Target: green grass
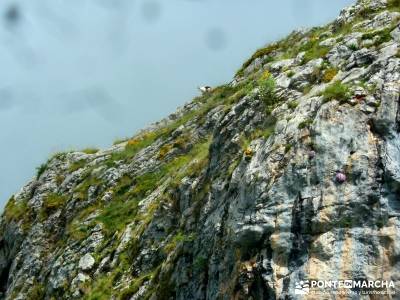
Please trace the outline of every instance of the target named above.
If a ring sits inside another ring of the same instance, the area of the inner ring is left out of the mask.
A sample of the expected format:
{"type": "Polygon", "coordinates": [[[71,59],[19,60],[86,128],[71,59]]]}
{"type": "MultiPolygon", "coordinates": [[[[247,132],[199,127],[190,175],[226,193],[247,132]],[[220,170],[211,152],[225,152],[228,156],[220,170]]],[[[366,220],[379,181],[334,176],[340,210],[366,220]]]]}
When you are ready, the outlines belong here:
{"type": "Polygon", "coordinates": [[[388,0],[388,8],[395,10],[395,11],[399,11],[400,9],[400,0],[388,0]]]}
{"type": "Polygon", "coordinates": [[[75,162],[74,162],[69,166],[68,171],[70,173],[74,172],[80,169],[85,167],[87,163],[87,160],[83,159],[81,159],[79,160],[75,162]]]}
{"type": "Polygon", "coordinates": [[[275,91],[276,85],[274,78],[271,76],[266,72],[258,81],[259,89],[259,94],[262,101],[264,102],[266,109],[267,114],[270,114],[271,112],[280,101],[280,100],[276,95],[275,91]]]}
{"type": "Polygon", "coordinates": [[[287,153],[292,149],[293,145],[291,144],[286,144],[285,147],[285,153],[287,153]]]}
{"type": "Polygon", "coordinates": [[[328,53],[330,49],[329,47],[321,46],[320,47],[319,43],[315,43],[309,50],[307,50],[303,58],[302,63],[304,64],[312,60],[325,57],[328,53]]]}
{"type": "Polygon", "coordinates": [[[179,243],[190,242],[194,240],[195,240],[196,237],[195,234],[189,234],[189,235],[182,233],[184,232],[179,231],[171,240],[167,245],[166,243],[164,250],[167,252],[165,253],[169,253],[175,249],[179,243]]]}
{"type": "Polygon", "coordinates": [[[5,208],[4,211],[4,215],[7,222],[8,223],[12,221],[18,221],[24,218],[24,217],[28,210],[27,201],[22,201],[16,202],[14,197],[11,197],[7,203],[5,208]]]}
{"type": "Polygon", "coordinates": [[[300,123],[299,123],[298,127],[299,129],[303,129],[309,127],[313,122],[313,120],[311,119],[307,119],[305,120],[300,123]]]}
{"type": "Polygon", "coordinates": [[[80,151],[86,154],[94,154],[100,151],[98,150],[100,149],[94,148],[86,148],[80,151]]]}
{"type": "Polygon", "coordinates": [[[41,175],[45,172],[48,166],[48,163],[43,163],[45,164],[42,164],[38,167],[36,168],[37,172],[36,175],[36,179],[39,179],[41,175]]]}
{"type": "Polygon", "coordinates": [[[299,104],[299,102],[297,101],[292,101],[288,103],[288,108],[294,110],[299,104]]]}
{"type": "Polygon", "coordinates": [[[128,160],[134,157],[140,150],[145,148],[151,145],[160,135],[160,131],[152,131],[154,132],[149,132],[141,135],[137,137],[127,140],[125,147],[122,151],[116,152],[112,154],[110,159],[106,162],[111,167],[115,161],[124,160],[122,161],[128,160]]]}
{"type": "Polygon", "coordinates": [[[105,227],[105,229],[108,233],[112,234],[117,231],[122,231],[125,227],[136,215],[138,207],[138,199],[130,199],[125,201],[117,200],[113,201],[107,206],[103,210],[100,215],[96,217],[97,221],[102,223],[105,227]]]}
{"type": "Polygon", "coordinates": [[[349,98],[349,89],[347,85],[343,84],[339,81],[336,81],[325,89],[322,93],[323,99],[324,97],[324,102],[327,102],[335,99],[342,103],[343,102],[347,101],[349,98]]]}
{"type": "Polygon", "coordinates": [[[141,216],[137,216],[138,202],[147,196],[156,189],[167,176],[172,180],[176,180],[181,178],[191,172],[197,171],[205,165],[204,160],[208,155],[208,150],[211,140],[207,139],[201,143],[195,145],[189,153],[177,157],[168,163],[151,172],[142,175],[135,178],[131,178],[127,176],[122,177],[114,189],[114,199],[102,211],[96,220],[104,224],[106,231],[110,233],[123,230],[127,224],[137,217],[141,219],[141,216]],[[193,160],[201,162],[199,165],[193,164],[193,160]]]}
{"type": "Polygon", "coordinates": [[[375,30],[369,31],[363,34],[361,38],[364,40],[368,40],[375,39],[374,44],[374,46],[378,46],[383,43],[390,41],[392,38],[390,34],[392,30],[397,26],[395,25],[394,25],[381,30],[375,30]]]}
{"type": "Polygon", "coordinates": [[[54,193],[49,193],[43,200],[43,204],[40,213],[40,218],[42,221],[46,219],[50,214],[54,212],[58,209],[64,206],[67,200],[67,197],[65,196],[54,193]]]}
{"type": "Polygon", "coordinates": [[[277,44],[272,44],[258,50],[243,64],[241,68],[236,74],[236,76],[242,76],[245,69],[256,59],[260,57],[271,55],[275,50],[279,49],[279,45],[277,44]]]}
{"type": "Polygon", "coordinates": [[[353,51],[357,51],[359,49],[357,45],[355,44],[351,44],[350,46],[349,44],[349,49],[353,51]]]}

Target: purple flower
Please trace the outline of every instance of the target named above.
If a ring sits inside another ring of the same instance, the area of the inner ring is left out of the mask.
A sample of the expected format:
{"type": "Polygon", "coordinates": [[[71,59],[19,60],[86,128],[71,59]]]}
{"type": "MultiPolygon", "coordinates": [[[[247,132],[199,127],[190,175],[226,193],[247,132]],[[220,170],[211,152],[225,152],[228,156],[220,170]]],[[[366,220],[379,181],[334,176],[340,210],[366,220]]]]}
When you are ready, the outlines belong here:
{"type": "Polygon", "coordinates": [[[337,172],[335,178],[338,183],[343,183],[345,182],[347,178],[345,174],[342,172],[337,172]]]}

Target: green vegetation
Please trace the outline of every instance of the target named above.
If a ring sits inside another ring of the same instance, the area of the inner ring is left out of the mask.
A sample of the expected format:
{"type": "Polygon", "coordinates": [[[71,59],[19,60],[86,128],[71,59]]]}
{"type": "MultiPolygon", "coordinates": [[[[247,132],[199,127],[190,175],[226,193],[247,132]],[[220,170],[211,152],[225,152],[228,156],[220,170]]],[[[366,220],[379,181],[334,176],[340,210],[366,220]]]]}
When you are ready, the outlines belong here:
{"type": "Polygon", "coordinates": [[[332,79],[336,76],[338,72],[336,68],[329,68],[325,70],[324,73],[322,80],[323,82],[327,83],[331,81],[332,81],[332,79]]]}
{"type": "Polygon", "coordinates": [[[358,49],[358,45],[354,44],[350,44],[348,48],[353,51],[357,51],[358,49]]]}
{"type": "Polygon", "coordinates": [[[325,89],[326,90],[322,92],[322,96],[324,97],[324,102],[327,102],[332,100],[335,99],[342,103],[343,102],[347,101],[349,97],[349,89],[347,85],[343,84],[339,81],[336,81],[325,89]]]}
{"type": "Polygon", "coordinates": [[[208,261],[207,257],[201,255],[197,255],[199,256],[196,256],[193,262],[193,267],[197,272],[201,272],[206,269],[208,262],[208,261]]]}
{"type": "Polygon", "coordinates": [[[44,299],[45,295],[45,288],[43,284],[39,283],[35,280],[33,284],[33,286],[28,292],[26,296],[26,300],[33,300],[44,299]]]}
{"type": "MultiPolygon", "coordinates": [[[[115,161],[128,160],[134,157],[140,150],[149,146],[160,136],[160,132],[154,131],[152,132],[148,132],[131,139],[127,140],[125,147],[122,151],[116,152],[113,153],[107,163],[111,167],[115,161]]],[[[117,141],[118,144],[123,141],[117,141]]]]}
{"type": "Polygon", "coordinates": [[[292,149],[293,145],[291,144],[286,144],[285,147],[285,153],[287,153],[292,149]]]}
{"type": "Polygon", "coordinates": [[[69,166],[68,172],[71,173],[77,171],[77,170],[82,168],[86,166],[87,161],[85,159],[81,159],[73,163],[69,166]]]}
{"type": "Polygon", "coordinates": [[[86,148],[80,151],[86,154],[94,154],[98,152],[100,150],[96,148],[86,148]]]}
{"type": "Polygon", "coordinates": [[[286,73],[287,77],[291,78],[292,77],[296,74],[295,73],[293,70],[291,70],[286,73]]]}
{"type": "Polygon", "coordinates": [[[312,126],[313,120],[309,118],[305,120],[300,123],[299,123],[298,127],[299,129],[303,129],[310,126],[311,124],[312,126]]]}
{"type": "Polygon", "coordinates": [[[54,193],[49,193],[43,200],[43,201],[42,207],[40,213],[40,218],[41,220],[45,220],[50,214],[54,212],[58,209],[65,205],[65,204],[67,200],[66,196],[61,195],[54,193]]]}
{"type": "MultiPolygon", "coordinates": [[[[137,215],[139,201],[155,190],[168,177],[172,182],[178,182],[185,176],[200,172],[205,166],[208,160],[208,149],[212,139],[206,139],[192,147],[191,152],[178,156],[169,162],[150,172],[134,177],[126,175],[121,178],[113,189],[113,201],[101,209],[102,203],[97,202],[89,207],[85,208],[75,220],[69,224],[68,229],[69,236],[75,239],[79,240],[86,237],[88,233],[88,227],[82,225],[82,220],[95,210],[99,210],[99,214],[95,219],[96,222],[101,222],[104,226],[105,232],[110,235],[117,231],[120,232],[125,228],[127,224],[135,220],[145,220],[149,219],[157,208],[157,202],[151,208],[150,206],[146,215],[137,215]]],[[[87,191],[90,186],[101,186],[102,180],[90,176],[80,184],[75,191],[75,195],[83,199],[87,199],[87,191]]]]}
{"type": "Polygon", "coordinates": [[[42,164],[38,167],[36,168],[37,170],[36,179],[39,179],[41,175],[45,172],[48,166],[48,165],[47,161],[46,163],[42,164]]]}
{"type": "Polygon", "coordinates": [[[179,243],[190,242],[194,240],[195,239],[195,235],[193,234],[187,235],[180,231],[171,239],[171,241],[165,246],[164,251],[165,249],[166,253],[169,253],[175,249],[179,243]]]}
{"type": "Polygon", "coordinates": [[[269,115],[271,112],[280,101],[280,99],[276,96],[275,91],[275,86],[276,86],[274,78],[270,75],[268,71],[267,71],[259,78],[258,82],[259,88],[259,94],[261,99],[264,103],[266,107],[266,111],[269,115]]]}
{"type": "Polygon", "coordinates": [[[305,49],[302,49],[305,47],[300,47],[301,51],[306,51],[306,52],[303,58],[302,63],[304,64],[314,59],[321,58],[327,55],[329,51],[329,47],[321,46],[319,44],[319,40],[317,39],[314,41],[312,41],[307,44],[305,49]],[[307,50],[304,50],[308,48],[306,47],[311,47],[307,50]]]}
{"type": "Polygon", "coordinates": [[[262,48],[258,50],[252,55],[250,59],[249,59],[243,64],[241,68],[236,74],[236,76],[242,76],[245,69],[256,59],[260,57],[267,56],[269,55],[272,56],[274,51],[275,51],[280,48],[278,44],[271,44],[264,48],[262,48]]]}
{"type": "Polygon", "coordinates": [[[297,101],[292,101],[288,103],[288,108],[294,110],[299,104],[299,102],[297,101]]]}
{"type": "Polygon", "coordinates": [[[384,29],[368,31],[369,32],[364,33],[361,38],[364,40],[374,40],[374,46],[377,46],[381,44],[389,41],[392,39],[390,34],[391,32],[396,26],[390,26],[384,29]]]}
{"type": "Polygon", "coordinates": [[[393,9],[391,10],[399,11],[400,9],[400,0],[388,0],[388,8],[393,9]]]}
{"type": "Polygon", "coordinates": [[[135,198],[127,201],[112,201],[109,205],[105,207],[100,216],[96,217],[96,220],[104,224],[106,230],[110,233],[123,230],[128,223],[130,222],[131,218],[135,216],[137,212],[138,202],[135,198]]]}
{"type": "Polygon", "coordinates": [[[11,222],[12,221],[18,221],[22,219],[27,212],[27,201],[22,201],[16,202],[14,197],[11,197],[7,203],[7,204],[4,211],[4,215],[7,223],[11,222]]]}

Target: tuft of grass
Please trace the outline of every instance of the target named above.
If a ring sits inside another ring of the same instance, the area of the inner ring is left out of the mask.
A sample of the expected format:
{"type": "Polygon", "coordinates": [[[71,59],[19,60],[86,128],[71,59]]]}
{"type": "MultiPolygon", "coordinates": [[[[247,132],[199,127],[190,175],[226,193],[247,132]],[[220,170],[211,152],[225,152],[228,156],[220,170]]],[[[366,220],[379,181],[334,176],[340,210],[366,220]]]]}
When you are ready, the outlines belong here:
{"type": "Polygon", "coordinates": [[[112,234],[117,231],[122,231],[129,222],[136,216],[138,208],[138,199],[131,199],[123,201],[121,200],[113,201],[107,206],[104,209],[99,216],[96,217],[96,221],[100,222],[104,225],[106,232],[112,234]]]}
{"type": "Polygon", "coordinates": [[[358,46],[355,44],[351,44],[351,46],[350,44],[348,48],[353,51],[357,51],[358,50],[358,46]]]}
{"type": "Polygon", "coordinates": [[[325,56],[326,56],[330,49],[330,48],[325,46],[321,46],[319,43],[319,37],[315,34],[310,37],[308,42],[301,46],[298,51],[300,52],[305,51],[305,54],[303,59],[302,64],[304,64],[314,59],[321,58],[325,56]]]}
{"type": "Polygon", "coordinates": [[[290,109],[294,110],[299,104],[299,102],[297,101],[292,101],[288,103],[288,105],[289,109],[290,109]]]}
{"type": "Polygon", "coordinates": [[[322,95],[324,98],[324,102],[327,102],[335,99],[342,103],[343,102],[347,101],[349,97],[349,89],[347,85],[343,84],[339,81],[336,81],[325,89],[322,93],[322,95]]]}
{"type": "Polygon", "coordinates": [[[338,72],[336,68],[327,68],[329,69],[325,70],[322,80],[323,80],[323,82],[327,83],[331,81],[332,81],[332,79],[336,76],[338,72]]]}
{"type": "MultiPolygon", "coordinates": [[[[243,76],[243,73],[246,68],[256,59],[260,57],[266,56],[272,56],[272,54],[275,50],[279,49],[279,45],[277,44],[273,44],[263,48],[262,48],[258,50],[243,64],[241,68],[236,74],[237,77],[243,76]]],[[[271,57],[270,58],[269,60],[271,60],[271,57]]]]}
{"type": "Polygon", "coordinates": [[[42,164],[38,167],[36,168],[37,172],[36,175],[36,179],[39,179],[41,175],[45,172],[48,166],[48,165],[47,161],[46,163],[42,164]]]}
{"type": "Polygon", "coordinates": [[[187,235],[182,232],[179,231],[171,240],[166,246],[165,244],[164,251],[165,249],[166,253],[169,253],[175,249],[179,243],[190,242],[196,239],[196,235],[192,233],[192,234],[187,235]]]}
{"type": "Polygon", "coordinates": [[[24,217],[28,210],[27,201],[21,201],[17,203],[14,197],[14,196],[9,199],[9,200],[6,205],[4,212],[5,219],[8,223],[12,221],[18,221],[24,218],[24,217]]]}
{"type": "Polygon", "coordinates": [[[310,126],[313,122],[313,120],[309,118],[310,119],[307,119],[303,121],[300,123],[299,123],[298,127],[299,129],[303,129],[310,126]]]}
{"type": "Polygon", "coordinates": [[[68,169],[68,172],[72,173],[73,172],[77,171],[77,170],[82,168],[85,167],[87,161],[85,159],[81,159],[71,164],[68,169]]]}
{"type": "Polygon", "coordinates": [[[286,73],[287,77],[291,78],[292,77],[296,74],[295,73],[293,70],[291,70],[286,73]]]}
{"type": "Polygon", "coordinates": [[[82,152],[86,154],[94,154],[100,151],[98,150],[100,149],[94,148],[86,148],[81,151],[82,152]]]}
{"type": "Polygon", "coordinates": [[[392,31],[396,28],[397,24],[395,24],[390,26],[383,29],[377,30],[372,30],[367,32],[363,34],[361,38],[364,40],[374,40],[374,46],[378,46],[383,43],[390,41],[392,39],[391,34],[392,31]]]}
{"type": "Polygon", "coordinates": [[[41,220],[45,220],[50,214],[54,212],[58,209],[65,205],[67,198],[68,197],[54,193],[49,193],[43,200],[43,204],[40,213],[40,218],[41,220]]]}

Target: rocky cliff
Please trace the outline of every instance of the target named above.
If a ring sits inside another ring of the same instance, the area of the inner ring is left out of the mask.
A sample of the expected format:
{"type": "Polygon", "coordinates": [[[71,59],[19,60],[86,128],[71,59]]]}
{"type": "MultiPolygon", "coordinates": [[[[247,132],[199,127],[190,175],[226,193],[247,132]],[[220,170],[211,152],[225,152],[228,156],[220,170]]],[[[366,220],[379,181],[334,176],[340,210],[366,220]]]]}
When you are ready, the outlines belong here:
{"type": "Polygon", "coordinates": [[[106,150],[87,149],[82,151],[57,154],[39,168],[37,176],[9,200],[0,222],[0,299],[368,299],[398,299],[400,295],[400,37],[400,3],[396,0],[359,0],[356,4],[343,10],[338,18],[326,26],[292,33],[286,38],[259,50],[246,62],[231,83],[218,87],[185,105],[171,116],[106,150]],[[295,283],[311,279],[328,280],[350,279],[394,281],[396,295],[334,295],[332,289],[326,294],[295,294],[295,283]]]}

